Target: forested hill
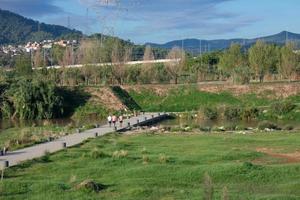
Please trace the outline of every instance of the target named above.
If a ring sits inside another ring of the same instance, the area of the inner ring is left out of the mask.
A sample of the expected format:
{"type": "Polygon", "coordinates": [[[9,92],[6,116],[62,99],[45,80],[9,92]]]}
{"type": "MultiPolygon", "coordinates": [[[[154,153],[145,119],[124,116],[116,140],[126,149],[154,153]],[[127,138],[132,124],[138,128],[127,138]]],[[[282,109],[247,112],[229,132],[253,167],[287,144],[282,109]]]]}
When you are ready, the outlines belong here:
{"type": "Polygon", "coordinates": [[[28,41],[40,41],[46,39],[70,38],[74,39],[82,36],[81,32],[76,30],[72,30],[62,26],[55,25],[51,25],[32,20],[6,10],[0,10],[0,44],[22,44],[28,41]]]}
{"type": "Polygon", "coordinates": [[[281,45],[285,44],[286,41],[292,41],[296,43],[299,47],[300,39],[300,34],[293,33],[285,31],[284,31],[277,34],[264,37],[260,37],[252,39],[245,39],[241,38],[237,39],[227,39],[209,40],[189,39],[181,40],[177,40],[165,43],[166,44],[162,44],[148,43],[153,47],[165,48],[169,49],[175,46],[181,47],[183,46],[185,50],[196,53],[200,53],[200,46],[202,52],[221,50],[229,48],[232,43],[236,43],[240,44],[244,47],[248,48],[255,44],[257,40],[262,40],[268,43],[272,43],[276,44],[281,45]]]}

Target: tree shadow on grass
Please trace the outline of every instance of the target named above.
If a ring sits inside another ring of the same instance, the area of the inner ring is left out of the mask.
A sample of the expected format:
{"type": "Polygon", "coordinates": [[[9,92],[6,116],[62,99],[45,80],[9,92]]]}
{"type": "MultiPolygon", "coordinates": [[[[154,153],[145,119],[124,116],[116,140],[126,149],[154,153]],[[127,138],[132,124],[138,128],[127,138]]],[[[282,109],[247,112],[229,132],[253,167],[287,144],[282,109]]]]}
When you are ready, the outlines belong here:
{"type": "Polygon", "coordinates": [[[87,102],[91,97],[91,95],[86,92],[81,88],[78,87],[74,88],[69,88],[65,87],[59,89],[58,92],[63,98],[63,117],[69,117],[73,115],[77,108],[82,106],[86,104],[87,102]]]}

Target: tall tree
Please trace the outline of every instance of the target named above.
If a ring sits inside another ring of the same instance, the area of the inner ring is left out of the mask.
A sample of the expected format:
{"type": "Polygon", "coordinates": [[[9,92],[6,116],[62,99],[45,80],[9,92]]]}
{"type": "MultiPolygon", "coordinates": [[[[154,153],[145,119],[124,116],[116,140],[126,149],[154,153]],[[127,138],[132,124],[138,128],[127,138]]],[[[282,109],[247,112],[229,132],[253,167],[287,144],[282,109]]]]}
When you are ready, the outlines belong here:
{"type": "Polygon", "coordinates": [[[220,59],[220,61],[219,66],[222,71],[222,75],[223,73],[227,73],[232,76],[233,75],[236,73],[233,73],[237,67],[240,67],[245,65],[246,63],[246,59],[241,50],[241,46],[238,44],[232,44],[229,49],[224,52],[220,59]]]}
{"type": "Polygon", "coordinates": [[[141,76],[141,81],[144,83],[150,83],[152,81],[153,77],[151,74],[152,74],[153,68],[153,63],[149,63],[149,61],[153,61],[154,59],[154,55],[152,49],[150,45],[147,45],[144,52],[143,60],[145,63],[143,64],[140,76],[141,76]]]}
{"type": "Polygon", "coordinates": [[[66,47],[65,51],[62,58],[62,66],[66,66],[74,64],[74,53],[72,47],[66,47]]]}
{"type": "Polygon", "coordinates": [[[58,45],[53,45],[53,46],[50,52],[51,62],[52,65],[62,65],[63,55],[64,57],[65,48],[62,47],[58,45]]]}
{"type": "Polygon", "coordinates": [[[181,75],[184,68],[185,60],[185,52],[180,49],[181,48],[175,47],[174,46],[167,56],[167,59],[170,59],[170,62],[165,63],[166,69],[170,75],[173,79],[176,85],[178,83],[178,79],[180,75],[181,75]]]}
{"type": "Polygon", "coordinates": [[[143,59],[143,61],[150,61],[154,60],[154,55],[152,49],[150,45],[147,45],[145,48],[143,59]]]}
{"type": "Polygon", "coordinates": [[[42,52],[41,54],[41,50],[39,47],[33,54],[33,62],[34,68],[39,68],[44,66],[43,57],[42,52]]]}
{"type": "Polygon", "coordinates": [[[292,43],[288,43],[283,47],[281,49],[281,56],[279,68],[279,72],[283,78],[286,78],[291,80],[292,74],[296,72],[297,64],[297,54],[295,53],[294,52],[295,45],[292,43]]]}
{"type": "Polygon", "coordinates": [[[125,46],[125,47],[118,41],[116,41],[114,47],[112,51],[111,57],[112,65],[112,73],[113,77],[117,82],[118,84],[122,85],[124,81],[125,75],[125,66],[127,62],[131,60],[132,53],[132,49],[129,47],[125,46]]]}
{"type": "Polygon", "coordinates": [[[81,41],[80,46],[78,52],[77,58],[79,63],[87,65],[88,64],[95,64],[99,62],[100,54],[100,41],[99,41],[96,39],[86,39],[81,41]]]}
{"type": "Polygon", "coordinates": [[[255,42],[257,43],[249,49],[249,62],[251,67],[255,73],[256,77],[258,78],[260,82],[263,82],[266,74],[270,69],[272,66],[276,66],[278,61],[276,47],[273,45],[269,45],[264,42],[259,40],[259,41],[255,42]]]}

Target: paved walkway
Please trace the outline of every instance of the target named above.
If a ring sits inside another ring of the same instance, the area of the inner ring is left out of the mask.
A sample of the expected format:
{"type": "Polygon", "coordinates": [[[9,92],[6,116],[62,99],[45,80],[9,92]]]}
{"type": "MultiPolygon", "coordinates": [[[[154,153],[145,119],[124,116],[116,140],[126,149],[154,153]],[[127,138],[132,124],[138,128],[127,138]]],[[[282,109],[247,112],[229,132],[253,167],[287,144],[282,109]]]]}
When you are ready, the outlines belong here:
{"type": "Polygon", "coordinates": [[[151,113],[146,113],[136,117],[132,117],[132,118],[124,120],[122,128],[118,123],[117,128],[111,127],[107,124],[94,129],[89,130],[79,133],[72,134],[53,141],[44,143],[30,147],[18,150],[12,152],[8,152],[5,156],[0,156],[0,169],[3,169],[7,167],[14,166],[22,162],[36,158],[42,157],[47,152],[53,153],[65,149],[63,148],[71,147],[77,145],[90,138],[93,138],[117,131],[127,131],[129,124],[132,126],[139,126],[144,124],[153,123],[164,119],[168,116],[167,114],[151,113]]]}

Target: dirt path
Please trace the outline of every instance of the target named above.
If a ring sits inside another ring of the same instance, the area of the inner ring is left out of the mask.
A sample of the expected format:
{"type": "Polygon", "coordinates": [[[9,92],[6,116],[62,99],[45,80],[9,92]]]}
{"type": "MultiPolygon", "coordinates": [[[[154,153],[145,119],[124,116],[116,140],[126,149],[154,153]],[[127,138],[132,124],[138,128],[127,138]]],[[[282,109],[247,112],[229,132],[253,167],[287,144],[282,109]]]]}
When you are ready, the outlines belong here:
{"type": "Polygon", "coordinates": [[[300,152],[298,151],[291,153],[276,153],[275,150],[267,148],[257,148],[256,151],[262,153],[266,154],[274,158],[284,159],[285,160],[284,163],[299,163],[300,161],[300,152]]]}

